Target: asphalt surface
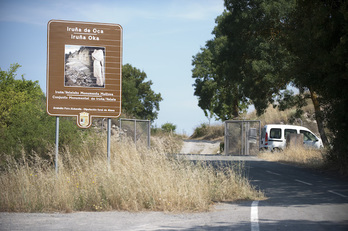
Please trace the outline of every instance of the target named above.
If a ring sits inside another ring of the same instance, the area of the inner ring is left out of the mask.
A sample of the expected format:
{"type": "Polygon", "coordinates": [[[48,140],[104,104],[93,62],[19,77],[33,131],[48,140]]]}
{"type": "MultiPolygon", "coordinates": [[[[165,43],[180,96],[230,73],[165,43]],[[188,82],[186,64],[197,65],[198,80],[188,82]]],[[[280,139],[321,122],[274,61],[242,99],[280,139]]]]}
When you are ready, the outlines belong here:
{"type": "Polygon", "coordinates": [[[227,166],[233,162],[243,161],[246,169],[246,175],[254,186],[264,192],[268,199],[258,203],[258,218],[259,230],[311,230],[315,231],[322,230],[348,230],[348,181],[312,170],[294,166],[272,162],[264,161],[256,157],[249,156],[225,156],[219,157],[215,155],[192,155],[188,157],[192,160],[201,160],[208,159],[211,164],[222,167],[227,166]]]}
{"type": "Polygon", "coordinates": [[[193,161],[204,160],[218,167],[224,167],[236,162],[244,162],[246,174],[252,184],[264,191],[268,199],[257,202],[249,201],[217,204],[211,212],[201,213],[177,214],[157,212],[143,212],[139,213],[119,212],[82,212],[66,214],[57,213],[51,214],[31,213],[0,213],[0,230],[249,230],[253,231],[264,230],[343,230],[348,231],[348,182],[337,178],[301,168],[277,163],[264,161],[254,157],[237,157],[213,155],[180,155],[193,161]]]}
{"type": "Polygon", "coordinates": [[[249,170],[249,178],[253,184],[258,186],[263,191],[269,199],[259,203],[259,220],[260,230],[321,230],[348,230],[348,182],[316,172],[301,168],[282,164],[263,161],[248,161],[249,170]]]}

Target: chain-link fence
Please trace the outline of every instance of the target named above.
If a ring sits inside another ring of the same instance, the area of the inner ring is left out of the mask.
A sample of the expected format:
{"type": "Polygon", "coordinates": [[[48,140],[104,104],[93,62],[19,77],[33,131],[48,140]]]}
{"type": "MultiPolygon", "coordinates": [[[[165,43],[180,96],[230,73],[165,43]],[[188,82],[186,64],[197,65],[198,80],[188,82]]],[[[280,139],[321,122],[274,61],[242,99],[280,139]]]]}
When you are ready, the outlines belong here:
{"type": "Polygon", "coordinates": [[[261,125],[260,121],[243,121],[236,120],[232,121],[225,121],[225,138],[224,147],[225,155],[255,155],[259,152],[260,142],[260,137],[261,125]]]}
{"type": "Polygon", "coordinates": [[[150,120],[146,120],[128,119],[120,119],[119,121],[120,131],[122,135],[128,137],[132,139],[136,145],[147,145],[147,147],[150,147],[150,132],[151,134],[150,125],[150,120]]]}

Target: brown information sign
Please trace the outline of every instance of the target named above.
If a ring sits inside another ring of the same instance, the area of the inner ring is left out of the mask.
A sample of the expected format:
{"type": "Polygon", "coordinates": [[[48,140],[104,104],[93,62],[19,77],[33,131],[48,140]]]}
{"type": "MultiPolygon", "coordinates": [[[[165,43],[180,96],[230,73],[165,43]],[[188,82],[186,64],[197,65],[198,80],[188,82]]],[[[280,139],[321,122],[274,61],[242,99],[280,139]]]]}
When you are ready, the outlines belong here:
{"type": "Polygon", "coordinates": [[[116,118],[121,115],[121,93],[122,71],[122,27],[117,24],[96,23],[52,20],[48,24],[47,80],[47,113],[52,116],[77,116],[77,125],[82,128],[87,128],[91,126],[92,122],[92,117],[99,117],[116,118]]]}

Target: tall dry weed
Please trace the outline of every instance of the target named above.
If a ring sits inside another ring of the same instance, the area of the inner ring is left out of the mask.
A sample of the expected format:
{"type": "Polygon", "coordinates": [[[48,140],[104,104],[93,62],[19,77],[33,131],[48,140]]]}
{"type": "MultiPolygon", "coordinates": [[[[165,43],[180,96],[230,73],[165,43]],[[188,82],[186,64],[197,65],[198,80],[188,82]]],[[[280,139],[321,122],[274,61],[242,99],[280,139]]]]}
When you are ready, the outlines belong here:
{"type": "Polygon", "coordinates": [[[136,147],[131,143],[120,143],[113,140],[111,150],[111,159],[110,164],[107,163],[106,152],[106,139],[102,138],[92,137],[83,144],[83,149],[79,155],[73,155],[67,146],[60,154],[59,163],[59,172],[57,176],[53,167],[50,162],[37,157],[35,163],[24,160],[20,163],[8,161],[7,169],[2,172],[0,178],[0,183],[2,187],[0,194],[0,210],[21,212],[86,211],[122,210],[135,211],[149,210],[168,211],[207,211],[214,201],[261,198],[263,194],[251,187],[248,181],[232,168],[218,171],[211,167],[203,167],[186,161],[168,158],[156,148],[152,149],[136,147]]]}
{"type": "Polygon", "coordinates": [[[270,161],[274,161],[293,164],[310,168],[322,168],[325,164],[324,150],[320,150],[307,148],[303,147],[289,147],[291,148],[287,148],[283,151],[268,152],[264,152],[259,154],[259,157],[270,161]]]}
{"type": "Polygon", "coordinates": [[[256,116],[256,111],[254,111],[245,116],[249,119],[254,120],[254,119],[261,120],[261,122],[262,126],[268,124],[287,124],[291,115],[295,113],[296,109],[290,109],[283,111],[281,111],[274,107],[270,105],[267,109],[265,113],[260,116],[256,116]]]}

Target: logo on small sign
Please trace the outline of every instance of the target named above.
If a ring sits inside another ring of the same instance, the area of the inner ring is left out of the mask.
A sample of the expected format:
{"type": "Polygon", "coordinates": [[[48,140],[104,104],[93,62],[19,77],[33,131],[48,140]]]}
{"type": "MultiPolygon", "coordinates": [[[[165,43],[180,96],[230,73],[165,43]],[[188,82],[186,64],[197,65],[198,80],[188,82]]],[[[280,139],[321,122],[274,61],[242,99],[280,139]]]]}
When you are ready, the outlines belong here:
{"type": "Polygon", "coordinates": [[[85,112],[81,112],[80,114],[79,112],[78,125],[79,127],[84,128],[88,128],[90,126],[89,123],[89,113],[85,112]]]}

